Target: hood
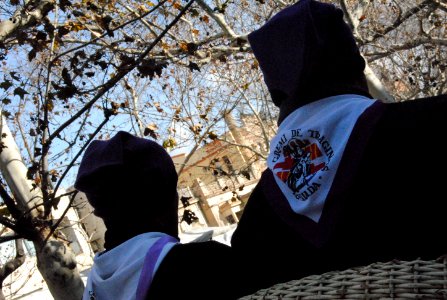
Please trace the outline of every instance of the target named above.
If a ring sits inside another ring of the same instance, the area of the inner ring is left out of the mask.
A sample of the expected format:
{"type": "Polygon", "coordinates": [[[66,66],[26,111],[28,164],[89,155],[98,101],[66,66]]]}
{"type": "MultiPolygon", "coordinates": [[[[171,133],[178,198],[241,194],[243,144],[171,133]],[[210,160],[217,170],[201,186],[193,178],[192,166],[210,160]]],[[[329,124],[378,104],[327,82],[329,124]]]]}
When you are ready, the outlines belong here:
{"type": "Polygon", "coordinates": [[[283,101],[300,101],[304,104],[332,95],[354,93],[369,95],[363,73],[365,65],[350,29],[344,21],[342,11],[332,5],[310,0],[302,0],[281,11],[273,17],[263,26],[248,36],[251,47],[263,73],[265,82],[276,106],[280,106],[283,101]]]}

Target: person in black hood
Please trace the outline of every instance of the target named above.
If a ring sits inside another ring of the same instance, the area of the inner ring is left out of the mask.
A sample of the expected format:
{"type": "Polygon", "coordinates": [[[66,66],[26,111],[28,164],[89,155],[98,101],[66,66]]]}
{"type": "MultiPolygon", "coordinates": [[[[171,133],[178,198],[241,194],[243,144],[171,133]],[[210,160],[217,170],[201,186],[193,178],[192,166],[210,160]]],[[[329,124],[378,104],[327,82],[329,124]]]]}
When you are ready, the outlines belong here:
{"type": "Polygon", "coordinates": [[[365,64],[350,29],[344,21],[342,11],[333,5],[311,0],[302,0],[280,12],[259,29],[249,35],[249,41],[263,73],[274,104],[279,107],[278,132],[272,140],[267,169],[249,199],[237,228],[232,238],[232,249],[239,254],[250,274],[244,275],[263,287],[313,274],[395,259],[436,258],[447,252],[447,241],[441,238],[447,223],[443,208],[445,173],[447,162],[443,157],[440,141],[447,130],[447,95],[396,103],[385,103],[370,96],[364,74],[365,64]]]}
{"type": "Polygon", "coordinates": [[[105,236],[105,250],[95,256],[93,267],[89,274],[83,299],[87,300],[120,299],[124,300],[163,299],[234,299],[247,293],[240,279],[229,285],[225,283],[228,278],[238,279],[238,274],[227,267],[235,261],[229,246],[213,241],[207,241],[196,243],[180,244],[178,236],[178,210],[177,175],[172,159],[164,149],[155,142],[121,131],[107,141],[95,140],[89,145],[79,167],[75,188],[85,193],[89,202],[93,206],[95,215],[103,219],[107,229],[105,236]]]}

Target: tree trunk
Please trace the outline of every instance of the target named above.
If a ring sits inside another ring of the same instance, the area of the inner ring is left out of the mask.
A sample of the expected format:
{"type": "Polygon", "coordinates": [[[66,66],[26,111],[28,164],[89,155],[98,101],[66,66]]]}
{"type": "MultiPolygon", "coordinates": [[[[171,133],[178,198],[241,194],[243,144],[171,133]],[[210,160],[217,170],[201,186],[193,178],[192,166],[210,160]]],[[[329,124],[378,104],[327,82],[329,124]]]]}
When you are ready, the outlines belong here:
{"type": "Polygon", "coordinates": [[[388,92],[382,83],[375,74],[373,70],[369,67],[368,63],[366,63],[365,71],[364,72],[366,77],[369,90],[370,93],[373,98],[382,100],[383,102],[390,103],[395,102],[395,100],[388,92]]]}
{"type": "MultiPolygon", "coordinates": [[[[36,249],[37,263],[38,268],[43,277],[46,282],[51,293],[56,300],[60,299],[67,300],[75,299],[78,300],[82,298],[84,286],[81,278],[76,266],[76,260],[75,256],[69,247],[62,242],[51,238],[45,243],[45,239],[49,231],[47,230],[41,230],[34,237],[33,243],[36,249]]],[[[27,179],[27,168],[23,162],[22,158],[17,145],[5,121],[0,115],[1,120],[0,133],[1,138],[0,167],[2,174],[15,197],[22,212],[26,211],[30,211],[31,217],[36,224],[40,224],[44,222],[43,216],[42,193],[38,187],[33,187],[31,181],[27,179]]],[[[34,228],[29,228],[30,232],[32,230],[38,231],[34,228]]]]}
{"type": "Polygon", "coordinates": [[[17,202],[19,210],[23,212],[26,211],[30,213],[32,218],[37,218],[43,215],[43,206],[37,205],[42,202],[42,196],[39,188],[33,188],[32,181],[27,179],[27,173],[28,169],[23,161],[18,147],[7,124],[2,116],[0,116],[1,120],[0,127],[1,140],[0,147],[0,168],[2,175],[13,194],[17,202]]]}
{"type": "Polygon", "coordinates": [[[74,254],[70,248],[61,241],[57,240],[48,240],[43,247],[36,247],[37,262],[37,266],[45,281],[51,293],[55,300],[78,300],[82,299],[84,289],[84,285],[77,269],[77,263],[74,254]]]}

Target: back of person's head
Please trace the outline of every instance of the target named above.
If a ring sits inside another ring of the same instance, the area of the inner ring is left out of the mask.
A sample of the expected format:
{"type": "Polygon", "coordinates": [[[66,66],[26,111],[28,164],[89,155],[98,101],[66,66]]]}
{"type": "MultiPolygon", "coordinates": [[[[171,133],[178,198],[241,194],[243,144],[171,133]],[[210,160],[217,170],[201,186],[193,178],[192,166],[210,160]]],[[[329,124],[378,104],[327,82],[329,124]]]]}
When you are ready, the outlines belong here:
{"type": "Polygon", "coordinates": [[[121,227],[126,228],[135,235],[147,231],[157,231],[164,232],[176,237],[178,233],[178,197],[176,188],[177,182],[177,174],[172,160],[168,153],[159,145],[155,142],[120,131],[113,137],[107,141],[95,140],[88,147],[81,162],[77,176],[75,188],[85,193],[94,210],[95,214],[103,219],[108,229],[121,227]]]}
{"type": "Polygon", "coordinates": [[[262,70],[273,101],[279,107],[287,101],[294,101],[300,106],[322,98],[340,94],[354,93],[369,96],[366,80],[363,72],[365,65],[350,29],[343,19],[343,12],[331,4],[327,4],[312,0],[302,0],[281,11],[260,28],[249,35],[249,41],[262,70]]]}

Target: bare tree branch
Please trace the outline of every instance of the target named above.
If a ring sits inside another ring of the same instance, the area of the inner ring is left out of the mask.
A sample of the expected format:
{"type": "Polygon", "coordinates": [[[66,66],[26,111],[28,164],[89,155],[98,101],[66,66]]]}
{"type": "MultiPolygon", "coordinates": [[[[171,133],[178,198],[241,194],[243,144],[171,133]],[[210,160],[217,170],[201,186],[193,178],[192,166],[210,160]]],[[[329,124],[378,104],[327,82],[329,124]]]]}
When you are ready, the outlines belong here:
{"type": "MultiPolygon", "coordinates": [[[[101,35],[89,41],[83,42],[81,42],[81,45],[68,50],[54,57],[53,61],[52,59],[52,65],[56,62],[62,57],[77,50],[81,49],[87,46],[88,45],[96,43],[99,40],[109,34],[106,32],[101,35]]],[[[111,31],[114,31],[123,28],[128,25],[146,16],[155,11],[165,3],[168,1],[166,0],[162,0],[150,10],[147,12],[134,19],[128,21],[116,27],[111,29],[111,31]]]]}
{"type": "MultiPolygon", "coordinates": [[[[43,112],[42,133],[41,140],[43,147],[42,146],[41,164],[40,175],[41,173],[42,183],[41,187],[43,199],[45,213],[45,217],[48,217],[51,212],[51,206],[49,205],[50,199],[48,190],[52,185],[49,174],[48,165],[48,153],[50,149],[50,143],[46,143],[49,133],[48,127],[49,119],[48,121],[49,113],[49,98],[50,84],[46,84],[43,105],[43,112]]],[[[47,83],[51,82],[51,74],[52,60],[54,53],[55,39],[55,35],[51,40],[51,44],[49,48],[49,55],[47,71],[46,78],[47,83]]],[[[55,18],[57,21],[58,15],[59,9],[60,8],[56,7],[55,14],[55,18]]]]}
{"type": "Polygon", "coordinates": [[[189,8],[195,0],[190,0],[184,7],[180,12],[175,19],[168,24],[163,32],[158,36],[155,39],[146,49],[139,57],[136,61],[131,64],[126,68],[121,69],[117,74],[104,84],[104,87],[100,89],[98,93],[81,109],[51,134],[46,143],[50,143],[54,139],[68,126],[79,118],[82,114],[93,106],[96,102],[100,98],[117,83],[123,78],[139,64],[143,61],[143,60],[149,53],[158,43],[174,25],[178,22],[181,17],[189,8]]]}
{"type": "MultiPolygon", "coordinates": [[[[378,99],[381,99],[386,102],[394,102],[394,98],[388,93],[382,83],[368,64],[366,64],[365,69],[365,74],[370,92],[372,96],[378,99]]],[[[352,14],[348,9],[346,0],[340,0],[340,4],[343,11],[347,19],[352,31],[354,36],[359,44],[365,43],[357,30],[360,23],[360,18],[363,13],[363,9],[361,9],[365,3],[365,1],[361,1],[356,11],[352,14]]]]}
{"type": "Polygon", "coordinates": [[[130,93],[131,98],[132,100],[131,113],[134,117],[137,123],[140,138],[144,136],[144,127],[138,112],[139,101],[139,97],[136,92],[134,88],[130,85],[126,79],[124,79],[124,83],[125,87],[130,93]]]}
{"type": "Polygon", "coordinates": [[[5,217],[0,215],[0,224],[1,224],[17,232],[18,229],[16,224],[11,220],[5,217]]]}
{"type": "Polygon", "coordinates": [[[274,0],[275,4],[276,2],[277,4],[282,6],[283,7],[284,7],[288,4],[281,0],[274,0]]]}
{"type": "Polygon", "coordinates": [[[57,193],[59,187],[70,170],[79,157],[90,143],[96,136],[101,130],[105,124],[109,121],[109,117],[106,117],[103,121],[97,128],[93,134],[91,134],[88,140],[78,152],[67,167],[65,168],[64,172],[59,179],[53,193],[53,199],[57,193]]]}
{"type": "MultiPolygon", "coordinates": [[[[141,21],[140,22],[155,36],[157,36],[157,34],[152,27],[154,27],[162,31],[164,29],[159,26],[147,20],[143,19],[143,16],[139,14],[136,10],[132,9],[130,6],[126,5],[124,5],[124,8],[133,14],[138,18],[136,19],[141,21]]],[[[171,38],[175,39],[177,38],[173,35],[169,33],[167,33],[171,38]]]]}
{"type": "Polygon", "coordinates": [[[47,236],[44,241],[44,245],[45,244],[55,231],[63,220],[68,211],[72,206],[72,204],[78,192],[79,191],[75,191],[71,197],[69,202],[63,213],[62,213],[60,217],[56,222],[51,228],[47,235],[47,236]]]}
{"type": "MultiPolygon", "coordinates": [[[[222,114],[220,117],[215,119],[206,129],[196,142],[194,146],[191,150],[189,154],[186,156],[177,173],[177,174],[181,174],[184,168],[191,158],[196,150],[198,149],[202,141],[206,138],[208,134],[211,130],[213,126],[224,118],[225,114],[222,114]]],[[[241,98],[239,96],[239,99],[232,105],[230,109],[226,110],[230,114],[237,106],[241,98]]]]}
{"type": "Polygon", "coordinates": [[[266,160],[267,158],[267,156],[266,156],[260,152],[254,149],[250,146],[242,144],[229,141],[225,139],[217,138],[217,140],[228,144],[234,146],[243,148],[247,149],[255,154],[260,157],[266,160]]]}
{"type": "Polygon", "coordinates": [[[206,1],[201,0],[197,0],[197,4],[203,9],[204,9],[209,16],[216,21],[216,22],[224,32],[226,35],[232,39],[235,39],[239,37],[227,23],[223,14],[213,11],[209,5],[204,2],[206,1]]]}
{"type": "Polygon", "coordinates": [[[23,239],[15,239],[15,247],[16,253],[15,258],[12,259],[5,263],[0,270],[0,299],[4,299],[4,297],[2,289],[4,280],[12,273],[16,270],[24,263],[25,259],[25,254],[23,246],[23,239]]]}
{"type": "Polygon", "coordinates": [[[0,22],[0,43],[4,43],[7,38],[25,29],[34,25],[43,19],[53,8],[56,2],[55,0],[41,0],[39,1],[32,1],[36,4],[31,9],[26,5],[15,12],[12,18],[0,22]]]}
{"type": "Polygon", "coordinates": [[[440,39],[422,36],[421,36],[413,38],[414,39],[402,44],[398,45],[394,45],[390,47],[387,51],[379,52],[371,52],[364,55],[369,57],[368,62],[370,63],[382,58],[386,57],[398,51],[408,50],[426,44],[430,44],[443,46],[447,46],[447,39],[440,39]]]}
{"type": "Polygon", "coordinates": [[[17,219],[21,217],[22,214],[13,198],[12,198],[6,190],[3,182],[0,179],[0,196],[3,200],[13,218],[17,219]]]}
{"type": "Polygon", "coordinates": [[[362,38],[358,31],[358,27],[360,23],[360,18],[363,14],[364,9],[363,8],[366,4],[364,0],[360,1],[358,1],[357,8],[354,12],[350,12],[348,8],[346,0],[339,0],[340,5],[343,11],[349,25],[352,31],[355,38],[360,42],[362,41],[362,38]]]}
{"type": "Polygon", "coordinates": [[[34,161],[34,157],[33,153],[30,148],[27,141],[26,136],[23,130],[22,125],[20,121],[21,109],[22,104],[20,104],[19,107],[20,111],[15,115],[15,122],[20,132],[21,137],[25,148],[28,154],[30,161],[34,161]]]}
{"type": "Polygon", "coordinates": [[[403,23],[410,18],[421,11],[428,6],[428,5],[433,4],[433,0],[425,0],[418,5],[407,11],[401,16],[400,16],[396,19],[394,23],[388,26],[379,32],[377,32],[372,36],[368,38],[368,42],[372,42],[378,38],[383,36],[387,34],[393,30],[397,28],[403,23]]]}
{"type": "Polygon", "coordinates": [[[445,11],[446,13],[447,11],[447,2],[446,4],[445,0],[433,0],[433,2],[437,4],[441,10],[445,11]]]}
{"type": "Polygon", "coordinates": [[[22,238],[20,235],[14,234],[10,234],[8,235],[4,235],[0,236],[0,244],[6,242],[13,240],[16,240],[22,238]]]}
{"type": "MultiPolygon", "coordinates": [[[[227,78],[234,86],[238,90],[245,102],[249,107],[255,116],[261,129],[263,136],[265,145],[269,145],[270,138],[269,137],[267,133],[267,131],[264,125],[264,123],[259,115],[258,111],[255,109],[240,86],[234,82],[231,78],[227,78]]],[[[257,154],[264,158],[266,158],[261,154],[255,153],[257,154]]]]}

